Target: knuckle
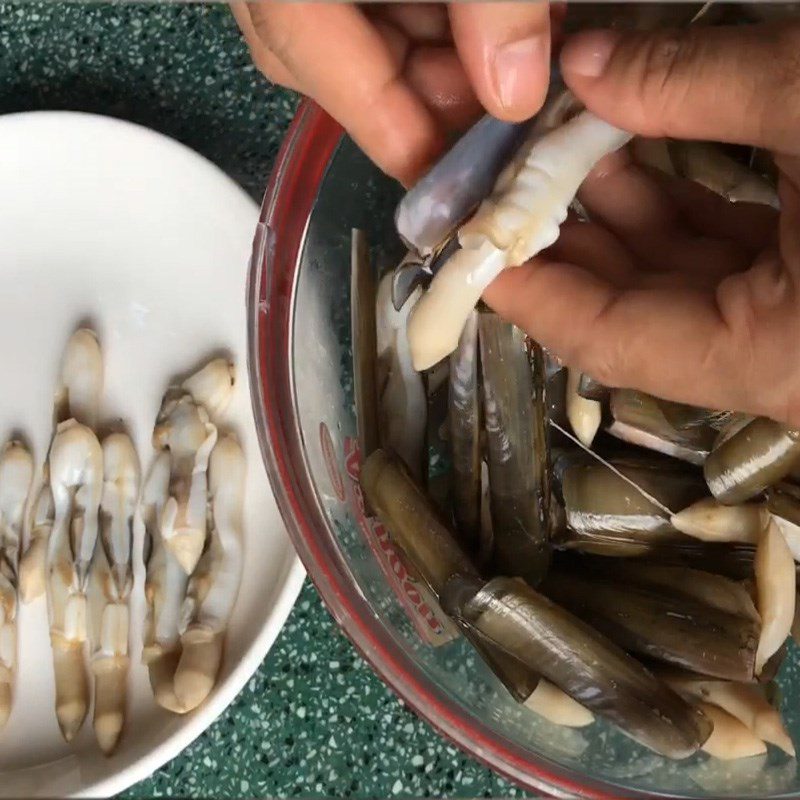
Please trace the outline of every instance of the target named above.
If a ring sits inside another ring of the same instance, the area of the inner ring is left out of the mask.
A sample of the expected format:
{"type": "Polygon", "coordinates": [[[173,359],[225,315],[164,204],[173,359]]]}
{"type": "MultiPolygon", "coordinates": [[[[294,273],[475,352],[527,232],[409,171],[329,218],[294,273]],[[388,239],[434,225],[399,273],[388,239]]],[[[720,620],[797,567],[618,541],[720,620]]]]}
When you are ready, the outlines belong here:
{"type": "Polygon", "coordinates": [[[664,31],[643,39],[639,74],[638,91],[639,100],[647,116],[647,109],[657,104],[659,113],[656,118],[666,119],[672,110],[678,108],[684,100],[693,75],[692,65],[697,63],[698,38],[690,32],[664,31]]]}
{"type": "Polygon", "coordinates": [[[294,48],[295,38],[295,26],[292,21],[293,17],[289,15],[275,16],[269,9],[256,5],[252,12],[252,19],[254,31],[267,50],[271,54],[282,63],[286,64],[290,62],[294,48]]]}

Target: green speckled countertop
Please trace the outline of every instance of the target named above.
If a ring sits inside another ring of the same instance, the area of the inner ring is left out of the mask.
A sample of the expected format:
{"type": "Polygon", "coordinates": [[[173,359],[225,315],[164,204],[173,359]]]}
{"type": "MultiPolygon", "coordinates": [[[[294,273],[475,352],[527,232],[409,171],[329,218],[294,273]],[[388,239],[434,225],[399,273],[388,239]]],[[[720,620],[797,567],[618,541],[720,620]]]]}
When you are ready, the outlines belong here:
{"type": "MultiPolygon", "coordinates": [[[[179,796],[230,797],[265,796],[339,797],[522,796],[521,792],[448,745],[395,698],[336,629],[313,588],[307,585],[270,655],[235,702],[211,728],[175,760],[127,793],[129,797],[179,796]]],[[[255,71],[233,21],[225,6],[71,5],[52,1],[44,3],[0,4],[0,114],[33,109],[73,109],[113,115],[150,126],[176,138],[215,161],[260,201],[271,165],[297,102],[290,93],[272,86],[255,71]]]]}

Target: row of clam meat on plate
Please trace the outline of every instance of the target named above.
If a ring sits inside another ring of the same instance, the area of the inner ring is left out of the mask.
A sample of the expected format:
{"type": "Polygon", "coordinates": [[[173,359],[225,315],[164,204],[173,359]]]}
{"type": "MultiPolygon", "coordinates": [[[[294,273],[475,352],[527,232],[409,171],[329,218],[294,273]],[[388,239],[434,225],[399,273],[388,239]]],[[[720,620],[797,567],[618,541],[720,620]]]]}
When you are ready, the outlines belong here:
{"type": "Polygon", "coordinates": [[[109,755],[116,747],[125,722],[130,659],[130,604],[134,581],[134,524],[139,517],[144,523],[144,546],[146,614],[142,659],[147,664],[156,701],[170,711],[184,713],[198,706],[212,690],[221,664],[224,634],[237,594],[242,567],[242,511],[245,463],[241,447],[232,433],[220,434],[215,421],[228,404],[234,385],[233,368],[226,359],[216,359],[166,392],[154,427],[152,464],[142,485],[139,456],[129,435],[118,425],[102,419],[104,373],[102,353],[95,332],[83,327],[71,336],[63,356],[54,403],[54,431],[40,475],[35,477],[33,456],[21,440],[12,440],[0,455],[0,593],[0,715],[5,723],[11,711],[17,660],[17,602],[28,603],[45,594],[52,646],[56,717],[64,739],[70,742],[81,728],[90,707],[90,675],[93,682],[95,736],[101,749],[109,755]]]}
{"type": "MultiPolygon", "coordinates": [[[[517,129],[487,118],[476,125],[402,200],[396,218],[399,235],[410,250],[399,266],[377,280],[363,232],[353,231],[351,301],[356,415],[362,458],[360,481],[368,512],[379,518],[419,580],[515,699],[556,723],[581,727],[602,716],[633,739],[665,757],[682,760],[700,750],[725,760],[763,754],[770,743],[793,757],[795,748],[781,718],[776,680],[796,618],[796,557],[800,554],[800,433],[764,418],[673,403],[629,389],[609,388],[571,369],[480,303],[481,292],[502,269],[520,265],[555,241],[569,209],[582,213],[574,194],[599,159],[628,143],[632,137],[582,110],[561,87],[535,120],[517,129]],[[479,180],[458,182],[467,162],[479,180]],[[448,466],[444,482],[432,456],[448,466]],[[481,159],[476,155],[489,142],[494,149],[481,159]]],[[[778,205],[770,177],[714,143],[635,142],[633,148],[639,161],[699,182],[730,200],[778,205]]]]}

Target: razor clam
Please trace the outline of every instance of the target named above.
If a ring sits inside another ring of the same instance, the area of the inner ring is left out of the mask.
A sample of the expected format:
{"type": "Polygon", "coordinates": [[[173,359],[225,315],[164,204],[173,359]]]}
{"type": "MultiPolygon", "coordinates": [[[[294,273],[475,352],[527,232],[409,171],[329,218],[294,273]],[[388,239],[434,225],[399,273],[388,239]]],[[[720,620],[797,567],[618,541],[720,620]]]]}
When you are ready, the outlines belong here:
{"type": "Polygon", "coordinates": [[[657,398],[661,411],[666,419],[671,425],[679,430],[701,426],[706,426],[712,428],[716,431],[720,431],[738,416],[736,412],[728,411],[718,411],[665,400],[657,398]]]}
{"type": "Polygon", "coordinates": [[[580,396],[586,399],[597,401],[602,403],[607,399],[610,389],[592,378],[585,373],[581,373],[579,379],[577,391],[580,396]]]}
{"type": "Polygon", "coordinates": [[[225,412],[233,396],[236,383],[236,373],[234,364],[225,358],[217,357],[208,362],[200,369],[191,375],[182,383],[181,388],[189,392],[196,403],[202,406],[214,417],[225,412]]]}
{"type": "Polygon", "coordinates": [[[205,699],[215,684],[221,664],[226,630],[237,598],[243,565],[242,524],[245,478],[245,461],[242,449],[234,435],[229,434],[220,438],[212,453],[209,466],[209,543],[189,581],[182,607],[180,624],[182,652],[174,676],[174,695],[184,710],[193,710],[205,699]]]}
{"type": "Polygon", "coordinates": [[[760,624],[760,617],[749,592],[742,583],[714,573],[682,566],[657,564],[628,559],[616,559],[612,562],[596,557],[585,557],[572,563],[581,573],[615,581],[620,585],[639,585],[659,588],[676,595],[684,596],[716,609],[760,624]]]}
{"type": "Polygon", "coordinates": [[[353,357],[353,372],[356,420],[361,458],[365,458],[379,446],[377,381],[375,355],[377,351],[376,330],[376,294],[375,280],[369,258],[368,246],[364,231],[353,229],[351,244],[351,342],[353,357]]]}
{"type": "Polygon", "coordinates": [[[18,594],[19,558],[26,506],[33,477],[33,459],[27,447],[19,441],[11,440],[4,448],[0,456],[0,681],[0,728],[6,725],[11,712],[14,684],[17,678],[17,651],[19,608],[18,594]]]}
{"type": "Polygon", "coordinates": [[[711,726],[703,715],[697,712],[638,662],[588,625],[531,588],[520,579],[500,577],[485,583],[476,577],[456,576],[448,584],[441,598],[445,609],[486,639],[529,666],[589,710],[607,718],[638,742],[667,757],[685,758],[697,751],[710,734],[711,726]]]}
{"type": "Polygon", "coordinates": [[[479,376],[478,311],[473,311],[468,318],[461,335],[458,347],[450,357],[448,415],[450,452],[452,463],[452,487],[453,509],[456,529],[466,547],[475,552],[479,550],[482,538],[481,531],[481,410],[479,376]]]}
{"type": "Polygon", "coordinates": [[[720,575],[735,581],[753,580],[755,548],[749,546],[700,542],[684,537],[675,541],[662,541],[649,545],[628,540],[594,536],[582,537],[568,531],[563,541],[559,540],[556,547],[562,548],[554,552],[554,563],[568,569],[581,568],[581,564],[595,560],[600,564],[623,564],[630,560],[633,565],[646,565],[682,567],[720,575]]]}
{"type": "Polygon", "coordinates": [[[712,450],[716,449],[755,419],[753,416],[735,412],[725,418],[716,426],[718,433],[713,445],[712,450]]]}
{"type": "Polygon", "coordinates": [[[710,681],[683,676],[677,677],[665,677],[665,681],[677,692],[688,699],[702,700],[719,707],[740,721],[759,739],[774,744],[779,747],[791,757],[795,756],[795,748],[778,711],[766,698],[764,690],[761,686],[723,681],[710,681]]]}
{"type": "Polygon", "coordinates": [[[736,542],[756,545],[764,528],[769,520],[769,513],[764,505],[759,503],[749,503],[738,505],[724,505],[713,498],[704,498],[672,516],[670,521],[674,527],[685,534],[704,541],[725,542],[736,542]]]}
{"type": "MultiPolygon", "coordinates": [[[[465,320],[487,286],[506,268],[520,265],[557,240],[560,226],[580,185],[600,158],[622,147],[630,138],[629,134],[601,120],[588,111],[584,111],[543,135],[535,124],[529,137],[499,177],[490,195],[483,200],[474,215],[458,229],[457,237],[461,247],[445,261],[411,314],[408,331],[415,367],[421,371],[455,350],[465,320]]],[[[563,95],[558,95],[554,104],[563,103],[563,95]]]]}
{"type": "Polygon", "coordinates": [[[535,584],[547,569],[549,550],[546,436],[543,390],[543,365],[540,349],[532,365],[527,353],[524,333],[491,312],[481,312],[479,324],[480,353],[484,394],[484,415],[487,442],[494,550],[493,567],[499,573],[520,576],[535,584]]]}
{"type": "Polygon", "coordinates": [[[788,482],[781,482],[767,491],[767,508],[772,518],[782,533],[795,561],[800,561],[800,487],[788,482]]]}
{"type": "MultiPolygon", "coordinates": [[[[361,468],[360,481],[365,497],[389,532],[394,542],[404,553],[437,600],[450,577],[461,575],[477,579],[478,573],[451,533],[443,523],[431,501],[413,480],[399,458],[378,449],[365,460],[361,468]]],[[[529,697],[538,683],[538,674],[503,651],[482,640],[471,631],[463,630],[466,636],[512,695],[521,702],[529,697]]]]}
{"type": "Polygon", "coordinates": [[[732,203],[743,202],[767,205],[778,210],[780,206],[776,187],[755,171],[727,155],[719,145],[708,142],[668,140],[667,146],[675,171],[679,176],[698,183],[732,203]]]}
{"type": "Polygon", "coordinates": [[[426,424],[424,434],[424,478],[422,482],[428,495],[442,514],[443,518],[450,519],[452,514],[451,479],[447,469],[449,448],[448,441],[449,361],[444,361],[422,374],[426,405],[426,424]]]}
{"type": "Polygon", "coordinates": [[[80,328],[72,334],[63,353],[54,402],[54,426],[71,418],[89,427],[94,427],[97,423],[102,392],[104,375],[102,356],[97,336],[93,330],[86,328],[80,328]]]}
{"type": "Polygon", "coordinates": [[[651,465],[616,459],[611,464],[650,496],[650,500],[619,476],[602,464],[568,464],[563,470],[561,485],[568,529],[583,537],[595,535],[649,545],[663,541],[680,541],[685,537],[672,526],[667,509],[684,508],[704,495],[706,490],[701,479],[690,472],[674,468],[660,467],[660,460],[654,460],[651,465]]]}
{"type": "Polygon", "coordinates": [[[565,398],[566,412],[571,428],[580,441],[587,447],[591,446],[602,420],[602,404],[596,400],[587,399],[578,392],[582,375],[573,369],[567,368],[567,378],[565,390],[565,398]]]}
{"type": "Polygon", "coordinates": [[[610,406],[611,422],[606,429],[612,435],[624,441],[666,454],[696,465],[702,465],[711,449],[716,433],[713,429],[705,425],[693,426],[679,429],[669,422],[658,400],[644,393],[627,389],[612,389],[610,396],[610,406]]]}
{"type": "Polygon", "coordinates": [[[752,681],[760,627],[756,621],[720,610],[689,596],[656,584],[648,585],[644,581],[626,582],[611,577],[583,576],[573,572],[551,572],[541,587],[550,598],[581,618],[627,651],[703,674],[729,680],[752,681]]]}
{"type": "Polygon", "coordinates": [[[750,757],[766,753],[766,745],[743,723],[733,715],[713,704],[700,701],[696,705],[713,724],[713,729],[711,734],[704,744],[702,749],[710,755],[716,758],[728,760],[750,757]]]}
{"type": "Polygon", "coordinates": [[[82,725],[88,709],[88,684],[83,655],[84,644],[87,639],[87,603],[85,591],[99,530],[99,511],[103,486],[103,451],[94,431],[70,418],[57,426],[49,456],[48,472],[54,517],[49,538],[46,564],[48,612],[56,688],[56,712],[59,726],[65,741],[70,742],[82,725]]]}
{"type": "Polygon", "coordinates": [[[396,211],[395,222],[398,233],[405,242],[422,256],[430,255],[440,246],[489,193],[501,172],[529,133],[532,122],[507,123],[486,115],[473,125],[427,174],[405,194],[396,211]]]}
{"type": "Polygon", "coordinates": [[[594,720],[594,714],[550,682],[542,679],[530,697],[525,701],[524,705],[555,724],[571,727],[584,727],[591,724],[594,720]]]}
{"type": "Polygon", "coordinates": [[[413,369],[406,333],[407,314],[413,304],[414,296],[399,312],[394,309],[391,297],[392,274],[387,273],[378,284],[375,315],[376,323],[376,332],[378,411],[378,434],[381,447],[396,452],[404,461],[413,475],[420,481],[424,471],[426,422],[427,418],[426,394],[422,376],[413,369]]]}
{"type": "Polygon", "coordinates": [[[768,659],[775,654],[789,636],[794,617],[796,597],[796,568],[791,553],[776,523],[772,521],[764,531],[756,551],[754,566],[757,597],[757,605],[762,621],[762,627],[756,659],[756,674],[760,673],[768,659]]]}
{"type": "Polygon", "coordinates": [[[211,421],[205,408],[197,403],[187,390],[172,386],[164,395],[152,436],[152,442],[155,450],[166,450],[170,457],[170,479],[169,496],[161,514],[160,531],[164,546],[173,553],[187,575],[191,575],[205,547],[207,536],[206,508],[207,504],[208,462],[218,436],[217,428],[211,421]]]}
{"type": "Polygon", "coordinates": [[[97,741],[104,753],[109,754],[116,748],[125,721],[127,701],[127,683],[129,667],[129,603],[133,582],[132,557],[134,517],[140,488],[140,467],[133,443],[127,434],[112,433],[102,443],[104,462],[104,481],[101,502],[101,537],[92,566],[88,591],[88,628],[91,657],[90,664],[94,679],[94,711],[93,724],[97,741]]]}
{"type": "Polygon", "coordinates": [[[703,467],[709,490],[722,504],[733,505],[745,502],[781,480],[789,473],[800,455],[800,431],[793,430],[765,417],[759,417],[750,422],[721,444],[713,448],[703,467]]]}

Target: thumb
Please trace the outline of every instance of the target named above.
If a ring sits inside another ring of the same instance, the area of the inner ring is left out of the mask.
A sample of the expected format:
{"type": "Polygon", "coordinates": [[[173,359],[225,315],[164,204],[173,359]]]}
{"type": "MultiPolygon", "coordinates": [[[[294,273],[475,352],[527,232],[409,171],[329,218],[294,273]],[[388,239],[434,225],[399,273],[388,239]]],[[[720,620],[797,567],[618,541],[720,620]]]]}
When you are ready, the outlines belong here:
{"type": "Polygon", "coordinates": [[[565,43],[561,57],[562,72],[569,86],[594,114],[630,132],[646,136],[714,140],[764,147],[786,153],[800,153],[800,60],[800,25],[784,23],[780,26],[701,27],[675,31],[644,32],[592,31],[578,34],[565,43]]]}

